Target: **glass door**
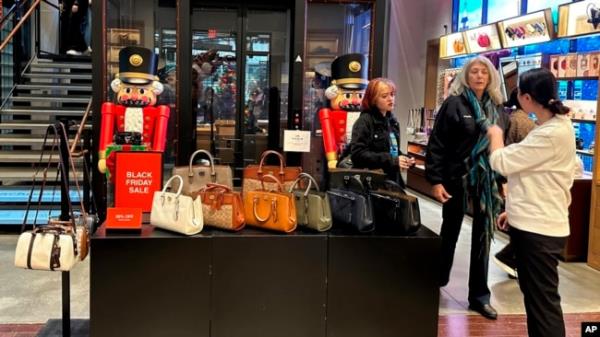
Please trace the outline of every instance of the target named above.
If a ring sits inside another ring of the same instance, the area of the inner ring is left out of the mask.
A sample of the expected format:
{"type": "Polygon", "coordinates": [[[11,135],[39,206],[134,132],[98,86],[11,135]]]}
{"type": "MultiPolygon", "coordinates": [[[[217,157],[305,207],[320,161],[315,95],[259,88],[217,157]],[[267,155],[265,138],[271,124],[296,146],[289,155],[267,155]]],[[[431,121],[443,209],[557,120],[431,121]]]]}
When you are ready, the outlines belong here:
{"type": "Polygon", "coordinates": [[[234,169],[234,176],[239,183],[243,167],[259,161],[261,153],[268,148],[278,149],[282,147],[281,133],[287,124],[288,110],[287,106],[289,69],[290,29],[289,10],[253,9],[248,4],[229,8],[197,7],[192,10],[192,51],[193,57],[192,84],[192,105],[196,118],[196,148],[210,151],[221,164],[230,164],[234,169]]]}

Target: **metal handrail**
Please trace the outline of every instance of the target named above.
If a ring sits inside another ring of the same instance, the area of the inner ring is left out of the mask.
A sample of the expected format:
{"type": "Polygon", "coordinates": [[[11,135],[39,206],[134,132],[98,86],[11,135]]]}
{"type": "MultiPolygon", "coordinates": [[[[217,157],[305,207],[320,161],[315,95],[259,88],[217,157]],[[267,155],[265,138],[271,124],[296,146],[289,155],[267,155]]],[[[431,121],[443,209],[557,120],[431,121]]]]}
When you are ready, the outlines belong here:
{"type": "Polygon", "coordinates": [[[15,27],[12,30],[0,45],[0,52],[9,43],[12,38],[24,23],[31,15],[36,8],[40,5],[41,1],[42,0],[35,0],[31,6],[15,27]]]}

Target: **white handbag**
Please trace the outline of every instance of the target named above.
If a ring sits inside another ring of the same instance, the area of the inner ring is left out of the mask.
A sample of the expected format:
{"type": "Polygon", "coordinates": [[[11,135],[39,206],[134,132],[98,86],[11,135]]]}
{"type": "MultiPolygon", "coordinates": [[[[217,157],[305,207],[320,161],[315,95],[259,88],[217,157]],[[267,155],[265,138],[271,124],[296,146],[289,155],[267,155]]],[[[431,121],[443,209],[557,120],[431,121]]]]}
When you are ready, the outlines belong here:
{"type": "Polygon", "coordinates": [[[59,228],[53,229],[36,227],[44,231],[30,231],[22,233],[19,237],[15,254],[15,267],[38,270],[65,271],[70,271],[79,259],[79,257],[76,253],[76,244],[73,233],[59,228]]]}
{"type": "Polygon", "coordinates": [[[191,196],[182,195],[183,181],[182,177],[178,175],[173,175],[165,184],[162,191],[157,191],[154,193],[151,213],[151,224],[157,227],[188,235],[193,235],[199,233],[203,228],[203,218],[201,200],[197,196],[194,200],[191,196]],[[177,193],[166,192],[166,190],[176,178],[179,181],[177,193]]]}

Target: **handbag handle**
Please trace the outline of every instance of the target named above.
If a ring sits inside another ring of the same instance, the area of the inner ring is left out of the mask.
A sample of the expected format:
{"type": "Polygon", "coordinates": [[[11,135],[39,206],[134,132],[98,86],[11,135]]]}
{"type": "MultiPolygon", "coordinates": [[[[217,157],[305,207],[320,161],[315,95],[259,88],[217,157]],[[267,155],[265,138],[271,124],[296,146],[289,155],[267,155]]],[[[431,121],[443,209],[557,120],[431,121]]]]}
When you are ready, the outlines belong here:
{"type": "Polygon", "coordinates": [[[213,179],[213,181],[216,181],[215,176],[216,178],[216,173],[214,165],[214,159],[210,153],[210,152],[201,149],[196,151],[190,156],[189,164],[188,177],[193,177],[194,175],[192,167],[193,165],[194,159],[196,155],[201,153],[206,155],[207,156],[209,160],[209,164],[211,168],[211,175],[213,179]]]}
{"type": "Polygon", "coordinates": [[[183,188],[183,178],[179,175],[174,175],[166,182],[161,192],[161,195],[165,195],[163,194],[166,193],[166,189],[172,185],[173,180],[177,179],[178,181],[179,179],[179,187],[177,192],[176,193],[176,198],[180,196],[183,188]]]}
{"type": "Polygon", "coordinates": [[[401,193],[406,195],[404,188],[395,181],[391,180],[387,179],[389,180],[385,180],[384,183],[387,186],[391,186],[395,188],[401,193]]]}
{"type": "Polygon", "coordinates": [[[212,191],[215,190],[223,190],[225,194],[226,193],[231,193],[232,191],[230,187],[225,185],[214,183],[207,183],[207,185],[201,189],[201,191],[206,192],[212,191]]]}
{"type": "Polygon", "coordinates": [[[283,187],[279,179],[278,179],[274,176],[270,174],[266,174],[261,177],[261,181],[262,189],[265,190],[264,183],[265,178],[268,178],[277,184],[278,188],[278,192],[282,192],[283,191],[283,187]]]}
{"type": "Polygon", "coordinates": [[[307,188],[304,193],[304,196],[307,196],[310,190],[313,185],[314,184],[316,191],[320,191],[319,185],[318,184],[316,180],[312,176],[307,173],[303,173],[305,172],[299,174],[298,178],[294,181],[288,192],[292,192],[293,190],[297,185],[303,178],[309,180],[309,183],[307,188]]]}
{"type": "Polygon", "coordinates": [[[278,221],[277,220],[277,200],[275,199],[274,198],[271,202],[271,209],[268,214],[265,218],[261,218],[258,214],[257,207],[260,197],[255,195],[253,199],[253,214],[256,219],[260,222],[264,222],[268,221],[271,216],[274,215],[274,222],[278,221]]]}
{"type": "Polygon", "coordinates": [[[280,171],[279,173],[282,177],[285,175],[284,168],[285,167],[284,163],[284,159],[282,155],[278,152],[273,150],[268,150],[262,153],[257,173],[260,175],[264,174],[263,173],[262,169],[265,160],[268,155],[272,154],[277,156],[279,160],[280,171]]]}

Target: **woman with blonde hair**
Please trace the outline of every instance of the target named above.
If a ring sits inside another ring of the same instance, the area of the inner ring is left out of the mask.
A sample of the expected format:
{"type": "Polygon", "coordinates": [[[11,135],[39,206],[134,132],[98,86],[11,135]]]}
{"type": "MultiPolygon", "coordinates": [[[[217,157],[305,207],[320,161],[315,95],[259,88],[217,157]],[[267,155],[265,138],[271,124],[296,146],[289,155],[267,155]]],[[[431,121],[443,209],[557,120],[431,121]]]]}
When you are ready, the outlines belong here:
{"type": "Polygon", "coordinates": [[[432,195],[443,204],[442,223],[440,235],[442,239],[442,254],[440,264],[440,286],[445,286],[449,281],[457,241],[466,209],[472,209],[473,217],[469,274],[469,308],[489,319],[497,319],[497,313],[490,303],[490,291],[487,285],[490,241],[493,235],[495,220],[501,209],[502,201],[499,191],[498,175],[491,169],[487,150],[489,142],[486,133],[489,126],[496,124],[505,130],[508,126],[508,117],[501,108],[502,98],[498,72],[487,58],[479,56],[468,61],[454,80],[450,88],[450,95],[440,107],[428,145],[426,159],[426,177],[432,185],[432,195]]]}

